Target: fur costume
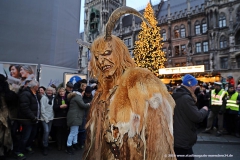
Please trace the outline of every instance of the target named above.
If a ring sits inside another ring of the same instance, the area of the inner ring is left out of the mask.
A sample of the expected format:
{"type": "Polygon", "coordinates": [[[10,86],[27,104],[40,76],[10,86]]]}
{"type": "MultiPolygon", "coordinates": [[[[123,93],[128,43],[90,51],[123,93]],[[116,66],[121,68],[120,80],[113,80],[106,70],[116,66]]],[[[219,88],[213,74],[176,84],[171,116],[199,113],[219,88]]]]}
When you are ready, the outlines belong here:
{"type": "Polygon", "coordinates": [[[12,147],[11,129],[9,117],[9,109],[7,105],[8,100],[9,101],[13,101],[15,100],[13,96],[13,95],[15,96],[13,91],[10,91],[7,81],[6,82],[7,76],[6,77],[1,74],[0,75],[0,156],[4,156],[4,150],[6,149],[7,151],[11,149],[12,147]]]}
{"type": "Polygon", "coordinates": [[[174,155],[173,144],[173,112],[175,103],[171,96],[168,92],[166,86],[154,75],[150,71],[146,69],[136,67],[134,62],[131,57],[127,48],[122,41],[117,36],[109,35],[109,31],[114,25],[112,23],[127,10],[129,10],[144,20],[142,16],[135,12],[135,10],[129,7],[123,7],[113,12],[106,26],[106,35],[98,37],[91,45],[90,49],[92,54],[90,63],[92,75],[95,75],[98,80],[98,89],[95,94],[92,102],[90,112],[86,126],[87,132],[87,137],[83,159],[94,160],[110,160],[114,159],[129,160],[138,160],[145,159],[149,160],[176,159],[168,155],[174,155]],[[120,15],[118,12],[122,12],[120,15]]]}

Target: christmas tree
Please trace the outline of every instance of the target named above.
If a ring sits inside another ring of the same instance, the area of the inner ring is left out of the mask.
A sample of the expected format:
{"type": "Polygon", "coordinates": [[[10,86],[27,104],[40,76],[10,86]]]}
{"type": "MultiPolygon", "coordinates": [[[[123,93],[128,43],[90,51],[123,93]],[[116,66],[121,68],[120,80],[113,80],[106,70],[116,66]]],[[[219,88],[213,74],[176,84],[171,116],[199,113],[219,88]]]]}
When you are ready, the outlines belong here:
{"type": "Polygon", "coordinates": [[[138,37],[138,41],[135,42],[134,57],[135,63],[136,63],[138,67],[147,68],[153,73],[157,76],[159,76],[159,71],[157,71],[161,68],[165,68],[164,63],[166,61],[165,54],[162,50],[162,38],[160,34],[160,27],[157,27],[157,21],[154,15],[154,12],[152,8],[150,3],[148,3],[146,9],[145,7],[144,16],[149,23],[152,27],[153,28],[149,27],[144,21],[141,25],[142,29],[139,33],[138,37]]]}

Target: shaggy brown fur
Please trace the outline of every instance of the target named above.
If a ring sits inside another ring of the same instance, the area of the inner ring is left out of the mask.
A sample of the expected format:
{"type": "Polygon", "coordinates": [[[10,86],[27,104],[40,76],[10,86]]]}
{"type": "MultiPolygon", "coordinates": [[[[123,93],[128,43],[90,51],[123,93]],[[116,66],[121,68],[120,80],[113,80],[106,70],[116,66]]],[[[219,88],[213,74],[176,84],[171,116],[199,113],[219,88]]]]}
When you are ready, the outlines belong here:
{"type": "Polygon", "coordinates": [[[124,160],[145,159],[149,160],[172,159],[176,159],[173,157],[168,157],[169,154],[174,154],[173,145],[173,112],[175,104],[165,85],[156,77],[149,70],[135,67],[135,65],[126,47],[120,39],[114,36],[113,35],[111,40],[106,42],[102,36],[93,42],[91,49],[92,55],[91,61],[92,75],[95,75],[99,82],[99,88],[95,94],[86,126],[87,132],[87,137],[84,155],[84,159],[104,160],[119,159],[124,160]],[[113,76],[105,76],[102,71],[98,59],[94,56],[104,52],[110,46],[112,53],[117,60],[117,69],[113,76]]]}

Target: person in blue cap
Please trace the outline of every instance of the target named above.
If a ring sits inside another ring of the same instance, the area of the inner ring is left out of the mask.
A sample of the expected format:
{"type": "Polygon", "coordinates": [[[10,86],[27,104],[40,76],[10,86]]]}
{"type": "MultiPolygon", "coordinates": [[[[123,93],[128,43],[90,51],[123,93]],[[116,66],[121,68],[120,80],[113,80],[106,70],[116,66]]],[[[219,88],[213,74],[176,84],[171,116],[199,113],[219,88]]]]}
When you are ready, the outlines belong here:
{"type": "Polygon", "coordinates": [[[192,155],[193,153],[192,146],[196,143],[197,139],[197,134],[196,123],[202,122],[207,115],[208,111],[208,110],[207,106],[205,106],[199,110],[197,106],[196,107],[197,98],[194,93],[195,90],[198,84],[198,82],[195,77],[189,74],[187,74],[183,77],[182,81],[182,85],[174,91],[172,95],[174,100],[175,100],[176,106],[175,106],[173,119],[174,121],[173,125],[174,141],[174,149],[177,159],[181,158],[182,159],[194,159],[194,157],[178,157],[178,155],[192,155]]]}

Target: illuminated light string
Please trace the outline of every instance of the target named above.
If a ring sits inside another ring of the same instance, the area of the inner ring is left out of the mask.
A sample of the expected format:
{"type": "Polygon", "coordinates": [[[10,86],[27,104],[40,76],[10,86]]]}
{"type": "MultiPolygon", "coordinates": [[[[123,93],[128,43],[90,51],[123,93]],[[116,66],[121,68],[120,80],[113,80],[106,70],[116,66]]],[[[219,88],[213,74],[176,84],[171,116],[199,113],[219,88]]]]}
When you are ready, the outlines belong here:
{"type": "Polygon", "coordinates": [[[148,27],[144,21],[141,25],[142,29],[139,33],[138,37],[138,41],[135,42],[134,57],[135,63],[136,63],[138,67],[147,68],[153,73],[157,76],[159,76],[159,69],[161,68],[165,68],[164,64],[167,60],[165,56],[165,54],[162,50],[163,43],[162,42],[161,43],[162,39],[160,32],[160,27],[157,27],[157,21],[154,15],[154,12],[152,8],[150,3],[148,3],[147,7],[146,7],[144,12],[144,16],[148,21],[152,27],[152,28],[148,27]]]}

